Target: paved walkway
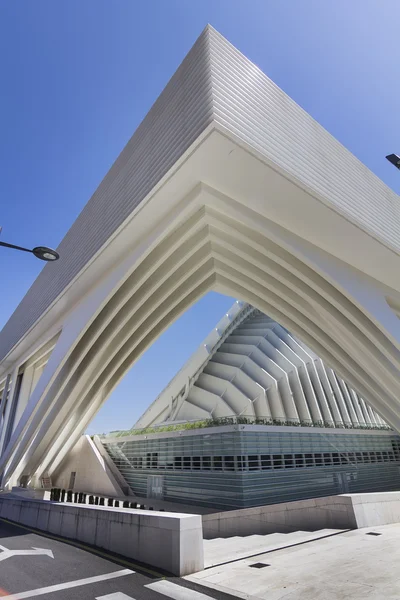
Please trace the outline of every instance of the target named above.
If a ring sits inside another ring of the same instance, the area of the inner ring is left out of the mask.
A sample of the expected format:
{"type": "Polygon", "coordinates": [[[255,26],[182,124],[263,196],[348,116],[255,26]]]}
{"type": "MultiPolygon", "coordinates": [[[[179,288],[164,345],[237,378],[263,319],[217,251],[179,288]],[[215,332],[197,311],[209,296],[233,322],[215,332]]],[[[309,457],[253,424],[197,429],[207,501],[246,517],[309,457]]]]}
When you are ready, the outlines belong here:
{"type": "Polygon", "coordinates": [[[208,569],[186,578],[187,581],[201,583],[213,589],[228,592],[246,600],[351,600],[400,600],[400,524],[395,524],[346,532],[335,536],[310,542],[290,548],[271,552],[208,569]],[[260,568],[250,566],[261,562],[260,568]],[[382,535],[370,535],[371,531],[382,535]]]}

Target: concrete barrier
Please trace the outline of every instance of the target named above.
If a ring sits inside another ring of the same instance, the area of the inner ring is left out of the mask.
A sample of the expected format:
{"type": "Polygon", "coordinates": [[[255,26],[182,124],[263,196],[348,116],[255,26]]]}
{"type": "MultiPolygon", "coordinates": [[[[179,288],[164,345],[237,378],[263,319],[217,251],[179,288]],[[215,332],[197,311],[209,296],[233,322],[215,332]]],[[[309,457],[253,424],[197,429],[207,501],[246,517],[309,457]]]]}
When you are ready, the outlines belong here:
{"type": "Polygon", "coordinates": [[[204,539],[211,539],[219,537],[244,536],[256,534],[283,533],[301,530],[314,531],[327,528],[332,529],[351,529],[400,522],[400,492],[382,492],[378,493],[347,494],[278,504],[211,514],[202,516],[204,539]]]}
{"type": "Polygon", "coordinates": [[[185,514],[91,506],[74,505],[27,499],[7,498],[0,498],[0,517],[56,535],[86,543],[153,566],[178,576],[187,575],[204,569],[203,541],[201,516],[185,514]]]}
{"type": "Polygon", "coordinates": [[[355,494],[350,495],[352,503],[353,511],[356,522],[358,528],[374,526],[400,522],[400,492],[387,492],[383,493],[355,494]]]}
{"type": "Polygon", "coordinates": [[[333,497],[318,498],[230,511],[205,515],[202,515],[204,539],[211,539],[220,537],[243,536],[257,534],[263,535],[271,533],[287,533],[300,530],[312,531],[325,528],[336,529],[344,529],[355,528],[356,524],[351,499],[343,496],[331,496],[333,497]]]}

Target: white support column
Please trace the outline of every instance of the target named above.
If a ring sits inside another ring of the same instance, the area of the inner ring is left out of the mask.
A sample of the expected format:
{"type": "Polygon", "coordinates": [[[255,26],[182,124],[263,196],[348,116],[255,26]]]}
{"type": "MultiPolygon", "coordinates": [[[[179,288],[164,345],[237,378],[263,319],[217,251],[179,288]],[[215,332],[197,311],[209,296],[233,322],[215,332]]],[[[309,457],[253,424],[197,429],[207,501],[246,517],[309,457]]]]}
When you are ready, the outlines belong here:
{"type": "Polygon", "coordinates": [[[282,328],[278,326],[276,332],[274,328],[267,332],[265,337],[274,344],[281,354],[282,354],[297,367],[298,374],[303,390],[306,403],[311,417],[314,422],[319,422],[322,418],[321,412],[317,402],[316,396],[313,388],[305,362],[301,356],[292,349],[289,345],[284,342],[278,333],[282,328]]]}
{"type": "Polygon", "coordinates": [[[2,429],[5,422],[5,415],[3,420],[3,414],[7,400],[8,397],[11,378],[11,374],[8,374],[5,380],[4,386],[0,402],[0,437],[1,435],[2,429]]]}
{"type": "Polygon", "coordinates": [[[370,420],[373,425],[376,425],[377,423],[374,412],[368,404],[366,404],[366,406],[370,420]]]}
{"type": "Polygon", "coordinates": [[[358,425],[358,419],[357,414],[355,410],[354,403],[353,399],[350,396],[347,385],[341,378],[338,378],[338,382],[343,395],[344,400],[348,409],[349,414],[353,425],[358,425]]]}
{"type": "Polygon", "coordinates": [[[355,409],[357,415],[358,423],[361,424],[365,424],[365,418],[362,410],[360,404],[360,399],[358,395],[354,390],[350,389],[350,394],[353,401],[353,405],[355,409]]]}
{"type": "Polygon", "coordinates": [[[14,421],[12,425],[12,431],[14,431],[25,408],[29,400],[30,394],[31,394],[32,382],[34,374],[34,367],[35,366],[31,365],[24,370],[22,383],[17,401],[17,405],[15,409],[15,414],[14,421]]]}
{"type": "Polygon", "coordinates": [[[284,341],[290,347],[303,358],[311,381],[313,385],[323,420],[329,422],[333,421],[333,417],[321,381],[319,374],[316,367],[316,361],[321,359],[308,348],[306,348],[302,345],[290,335],[286,331],[283,327],[279,326],[274,328],[274,329],[284,341]]]}
{"type": "Polygon", "coordinates": [[[363,398],[360,397],[360,404],[364,417],[366,424],[370,425],[372,424],[371,421],[370,416],[369,416],[366,404],[363,398]]]}
{"type": "Polygon", "coordinates": [[[332,414],[333,421],[338,424],[342,424],[342,418],[339,412],[331,387],[326,371],[325,367],[322,361],[318,358],[315,362],[316,369],[318,373],[321,384],[324,390],[325,394],[328,404],[330,413],[332,414]]]}
{"type": "Polygon", "coordinates": [[[330,382],[332,387],[336,402],[340,413],[341,413],[343,422],[349,424],[351,423],[351,419],[347,409],[347,407],[344,401],[340,387],[339,387],[336,375],[333,370],[328,368],[326,371],[330,382]]]}
{"type": "Polygon", "coordinates": [[[12,406],[13,406],[15,390],[18,376],[19,366],[16,366],[13,371],[11,375],[11,386],[9,392],[8,400],[0,435],[0,457],[3,453],[5,448],[4,445],[5,438],[11,413],[12,406]]]}

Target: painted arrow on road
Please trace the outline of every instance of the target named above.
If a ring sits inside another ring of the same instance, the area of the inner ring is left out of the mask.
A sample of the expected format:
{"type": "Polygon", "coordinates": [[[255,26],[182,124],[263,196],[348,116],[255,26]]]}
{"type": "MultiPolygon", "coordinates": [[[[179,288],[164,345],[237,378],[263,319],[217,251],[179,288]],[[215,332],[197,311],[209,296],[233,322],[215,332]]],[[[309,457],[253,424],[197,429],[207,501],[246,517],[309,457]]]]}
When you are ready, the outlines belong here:
{"type": "Polygon", "coordinates": [[[33,547],[31,549],[21,550],[11,550],[5,547],[0,545],[0,561],[3,561],[14,556],[36,555],[45,555],[53,559],[55,558],[52,551],[48,549],[45,549],[33,547]]]}

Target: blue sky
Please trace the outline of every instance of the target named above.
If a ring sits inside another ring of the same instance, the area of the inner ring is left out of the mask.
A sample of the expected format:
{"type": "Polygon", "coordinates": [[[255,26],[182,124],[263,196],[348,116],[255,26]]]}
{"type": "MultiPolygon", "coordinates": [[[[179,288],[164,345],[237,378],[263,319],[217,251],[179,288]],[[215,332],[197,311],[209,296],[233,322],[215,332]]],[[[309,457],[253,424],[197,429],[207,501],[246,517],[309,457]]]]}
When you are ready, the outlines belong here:
{"type": "MultiPolygon", "coordinates": [[[[32,247],[41,243],[55,248],[208,21],[214,26],[393,189],[400,193],[400,174],[383,159],[388,152],[400,153],[400,86],[398,48],[400,3],[396,0],[217,0],[4,0],[0,2],[1,91],[0,96],[1,131],[0,144],[0,223],[3,227],[2,240],[32,247]]],[[[91,433],[131,426],[232,303],[231,299],[211,293],[181,318],[136,364],[90,426],[91,433]]],[[[3,268],[0,326],[4,324],[42,267],[42,263],[27,254],[0,249],[3,268]]]]}

